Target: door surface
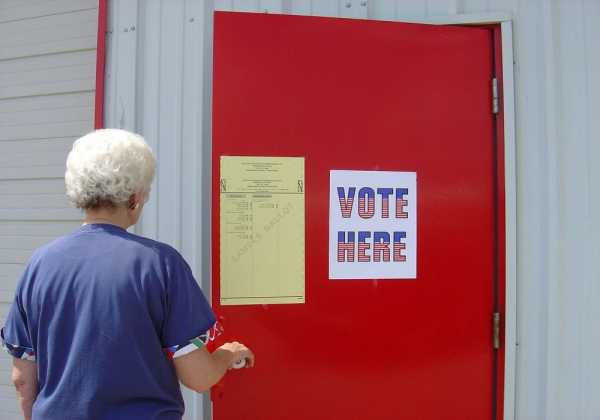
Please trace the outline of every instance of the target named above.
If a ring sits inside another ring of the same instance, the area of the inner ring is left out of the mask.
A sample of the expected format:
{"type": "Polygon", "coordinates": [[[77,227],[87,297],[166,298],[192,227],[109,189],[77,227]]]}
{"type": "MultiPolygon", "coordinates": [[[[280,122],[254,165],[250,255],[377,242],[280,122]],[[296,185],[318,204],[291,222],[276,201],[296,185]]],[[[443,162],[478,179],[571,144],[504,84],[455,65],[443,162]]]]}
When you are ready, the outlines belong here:
{"type": "Polygon", "coordinates": [[[488,28],[451,27],[314,17],[219,12],[215,14],[213,110],[212,299],[225,331],[222,339],[243,341],[256,352],[256,368],[232,372],[211,393],[215,420],[386,419],[491,419],[495,404],[495,363],[491,322],[495,304],[494,279],[500,267],[495,229],[497,194],[495,127],[491,110],[491,81],[494,65],[493,34],[488,28]],[[228,156],[305,156],[305,304],[221,306],[219,296],[219,159],[228,156]],[[328,274],[329,173],[333,170],[405,171],[417,172],[418,252],[416,279],[330,280],[328,274]]]}

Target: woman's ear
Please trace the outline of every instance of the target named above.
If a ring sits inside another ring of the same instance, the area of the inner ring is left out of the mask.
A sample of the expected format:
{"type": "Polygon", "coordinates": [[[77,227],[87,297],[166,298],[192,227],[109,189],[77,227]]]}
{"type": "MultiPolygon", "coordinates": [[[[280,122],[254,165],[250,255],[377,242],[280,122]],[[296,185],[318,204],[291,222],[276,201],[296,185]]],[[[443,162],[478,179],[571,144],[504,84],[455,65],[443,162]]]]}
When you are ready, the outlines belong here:
{"type": "Polygon", "coordinates": [[[139,202],[137,199],[137,194],[132,194],[129,198],[128,203],[128,207],[130,210],[134,210],[138,208],[136,207],[139,207],[139,202]]]}

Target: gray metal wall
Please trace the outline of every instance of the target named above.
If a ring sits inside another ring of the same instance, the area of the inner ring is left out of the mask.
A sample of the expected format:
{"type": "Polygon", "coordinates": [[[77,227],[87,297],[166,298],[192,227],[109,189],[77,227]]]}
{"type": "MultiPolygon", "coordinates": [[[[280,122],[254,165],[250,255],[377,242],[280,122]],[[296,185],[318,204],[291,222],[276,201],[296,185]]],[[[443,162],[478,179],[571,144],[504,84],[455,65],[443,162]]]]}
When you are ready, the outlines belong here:
{"type": "MultiPolygon", "coordinates": [[[[106,125],[142,132],[158,154],[159,168],[153,196],[146,209],[139,232],[177,246],[190,261],[198,277],[208,284],[209,208],[208,163],[210,146],[210,106],[212,14],[213,9],[351,17],[390,20],[418,19],[452,15],[506,12],[513,16],[516,96],[517,280],[517,335],[516,384],[514,409],[505,418],[530,419],[600,419],[600,328],[600,304],[600,242],[599,197],[600,167],[593,163],[600,158],[600,65],[600,0],[287,0],[111,0],[106,99],[106,125]]],[[[202,418],[202,401],[187,393],[190,420],[202,418]]]]}

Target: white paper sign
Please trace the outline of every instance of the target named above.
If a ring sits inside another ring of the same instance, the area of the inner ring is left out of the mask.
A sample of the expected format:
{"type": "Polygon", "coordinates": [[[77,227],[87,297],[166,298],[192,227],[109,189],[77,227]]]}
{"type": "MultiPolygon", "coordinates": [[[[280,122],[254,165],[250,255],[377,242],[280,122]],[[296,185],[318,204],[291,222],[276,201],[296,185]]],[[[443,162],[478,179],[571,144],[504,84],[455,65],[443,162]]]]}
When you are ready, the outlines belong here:
{"type": "Polygon", "coordinates": [[[417,243],[417,193],[415,172],[364,171],[330,170],[329,243],[329,279],[416,279],[417,243]]]}

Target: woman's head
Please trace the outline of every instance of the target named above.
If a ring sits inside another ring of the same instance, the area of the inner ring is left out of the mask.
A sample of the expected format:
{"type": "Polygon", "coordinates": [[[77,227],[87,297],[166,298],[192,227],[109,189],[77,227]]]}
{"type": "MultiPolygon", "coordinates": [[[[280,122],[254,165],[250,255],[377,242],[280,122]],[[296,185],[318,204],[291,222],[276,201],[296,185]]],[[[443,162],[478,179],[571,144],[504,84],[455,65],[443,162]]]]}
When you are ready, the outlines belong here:
{"type": "Polygon", "coordinates": [[[88,134],[76,140],[67,158],[65,179],[67,194],[72,203],[77,207],[87,211],[131,206],[134,197],[144,197],[149,193],[155,170],[155,159],[150,148],[141,136],[124,130],[114,129],[101,129],[88,134]]]}

